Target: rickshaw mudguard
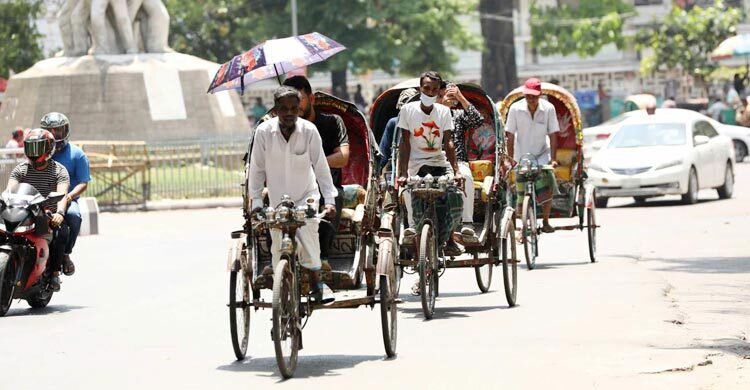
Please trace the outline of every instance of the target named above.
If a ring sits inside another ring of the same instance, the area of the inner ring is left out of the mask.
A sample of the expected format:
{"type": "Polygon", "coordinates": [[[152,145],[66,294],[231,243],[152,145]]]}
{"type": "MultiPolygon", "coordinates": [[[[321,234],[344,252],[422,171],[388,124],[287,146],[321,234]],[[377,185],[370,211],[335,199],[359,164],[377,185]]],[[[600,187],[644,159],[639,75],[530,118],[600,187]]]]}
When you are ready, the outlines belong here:
{"type": "Polygon", "coordinates": [[[584,186],[585,192],[585,207],[586,209],[590,209],[594,208],[594,198],[595,188],[593,185],[589,184],[585,184],[584,186]]]}
{"type": "Polygon", "coordinates": [[[511,207],[506,207],[503,212],[500,224],[501,237],[506,237],[508,232],[512,227],[513,218],[514,220],[515,209],[511,207]]]}
{"type": "Polygon", "coordinates": [[[376,244],[380,247],[381,243],[386,245],[378,251],[378,260],[376,266],[376,275],[391,275],[394,269],[395,247],[396,243],[393,228],[394,212],[391,211],[384,214],[381,219],[380,227],[376,236],[376,244]]]}
{"type": "Polygon", "coordinates": [[[227,271],[232,272],[239,271],[242,267],[241,268],[242,260],[242,255],[245,248],[245,238],[241,237],[233,240],[229,249],[227,259],[227,271]]]}

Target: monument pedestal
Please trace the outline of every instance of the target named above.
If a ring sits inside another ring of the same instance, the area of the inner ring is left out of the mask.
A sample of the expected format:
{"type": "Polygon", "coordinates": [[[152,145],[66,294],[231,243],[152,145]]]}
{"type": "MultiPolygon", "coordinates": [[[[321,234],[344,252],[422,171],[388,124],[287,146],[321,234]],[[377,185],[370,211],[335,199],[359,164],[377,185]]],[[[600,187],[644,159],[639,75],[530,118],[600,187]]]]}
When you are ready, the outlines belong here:
{"type": "Polygon", "coordinates": [[[71,121],[71,139],[76,140],[134,140],[155,141],[164,140],[248,137],[250,127],[238,94],[234,92],[205,93],[219,65],[193,56],[177,53],[151,54],[107,55],[51,58],[39,62],[30,69],[11,78],[0,111],[0,130],[10,131],[16,126],[37,128],[42,115],[51,111],[63,112],[71,121]]]}

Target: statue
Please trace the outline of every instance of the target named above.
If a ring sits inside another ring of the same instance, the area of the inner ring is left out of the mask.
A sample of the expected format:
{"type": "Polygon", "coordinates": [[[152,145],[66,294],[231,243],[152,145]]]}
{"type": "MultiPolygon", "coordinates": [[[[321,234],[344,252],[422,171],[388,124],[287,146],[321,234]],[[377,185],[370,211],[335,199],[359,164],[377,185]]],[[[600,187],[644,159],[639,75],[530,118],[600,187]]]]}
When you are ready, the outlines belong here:
{"type": "Polygon", "coordinates": [[[166,8],[161,0],[65,0],[58,14],[58,18],[64,47],[63,56],[79,56],[87,54],[131,54],[140,52],[153,53],[172,52],[168,45],[169,16],[166,8]]]}

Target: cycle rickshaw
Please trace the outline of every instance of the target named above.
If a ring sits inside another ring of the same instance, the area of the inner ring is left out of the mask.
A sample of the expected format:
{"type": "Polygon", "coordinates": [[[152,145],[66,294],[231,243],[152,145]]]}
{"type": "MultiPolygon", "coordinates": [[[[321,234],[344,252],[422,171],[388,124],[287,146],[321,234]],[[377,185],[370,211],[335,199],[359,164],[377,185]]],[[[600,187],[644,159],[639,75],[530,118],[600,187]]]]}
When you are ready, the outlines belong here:
{"type": "MultiPolygon", "coordinates": [[[[578,218],[578,224],[555,226],[555,230],[586,230],[587,234],[590,262],[596,262],[596,233],[595,200],[596,195],[594,187],[586,182],[587,176],[584,167],[582,121],[582,116],[574,96],[564,89],[554,84],[542,83],[542,94],[555,108],[560,129],[556,136],[558,144],[556,160],[560,164],[553,170],[559,192],[553,196],[550,218],[578,218]]],[[[551,167],[541,167],[534,158],[524,155],[511,176],[515,184],[517,216],[521,217],[524,253],[528,269],[533,269],[539,253],[538,243],[541,232],[537,215],[541,214],[541,207],[536,202],[536,194],[537,180],[542,173],[542,169],[551,169],[551,167]]],[[[505,99],[496,105],[504,124],[511,105],[524,97],[523,88],[519,87],[508,94],[505,99]]]]}
{"type": "MultiPolygon", "coordinates": [[[[458,84],[460,91],[482,113],[484,124],[466,133],[466,142],[475,185],[475,207],[474,220],[475,226],[481,226],[477,240],[465,241],[459,232],[452,237],[463,246],[470,259],[443,256],[438,249],[434,201],[452,186],[452,178],[446,176],[438,178],[426,177],[422,180],[410,179],[404,188],[399,188],[397,181],[399,144],[400,134],[396,133],[393,139],[391,159],[384,173],[388,195],[383,207],[384,216],[381,220],[381,234],[384,238],[379,251],[381,258],[386,255],[392,256],[399,270],[410,269],[419,274],[422,305],[424,316],[428,319],[433,317],[436,298],[439,294],[439,277],[446,268],[474,268],[480,291],[487,292],[490,286],[493,267],[502,265],[505,294],[508,304],[513,307],[516,303],[517,287],[517,265],[515,243],[515,228],[514,209],[509,206],[509,191],[507,180],[512,161],[506,154],[504,132],[493,102],[479,86],[471,84],[458,84]],[[406,190],[414,196],[427,198],[427,217],[421,226],[416,226],[417,236],[413,243],[404,242],[402,226],[408,224],[403,195],[406,190]]],[[[380,139],[388,119],[398,116],[396,103],[402,91],[409,88],[419,89],[419,79],[413,79],[401,83],[382,93],[373,104],[371,115],[371,125],[380,139]]]]}
{"type": "Polygon", "coordinates": [[[272,308],[272,334],[278,366],[283,377],[291,377],[295,371],[299,349],[302,349],[302,330],[313,311],[321,309],[351,308],[380,305],[382,333],[387,357],[395,356],[397,335],[397,300],[395,267],[391,258],[377,258],[375,254],[379,215],[382,198],[381,188],[376,175],[375,146],[371,144],[370,129],[364,116],[353,104],[318,91],[315,102],[316,111],[340,115],[346,124],[350,145],[350,160],[348,166],[343,168],[344,204],[341,221],[327,261],[322,262],[321,277],[335,291],[359,288],[364,273],[367,287],[366,295],[355,298],[337,299],[334,303],[327,305],[316,304],[310,298],[310,272],[298,265],[296,259],[296,240],[292,239],[297,228],[304,225],[304,218],[319,217],[316,210],[312,210],[303,205],[291,205],[288,198],[277,205],[264,204],[263,212],[252,215],[248,209],[247,174],[252,140],[245,161],[246,177],[243,187],[245,224],[243,229],[232,233],[233,243],[228,256],[228,270],[230,274],[229,309],[231,338],[235,355],[239,361],[246,356],[251,310],[272,308]],[[271,260],[269,228],[279,228],[285,236],[281,243],[282,260],[272,269],[271,260]],[[274,293],[271,303],[261,298],[262,289],[271,289],[274,293]]]}

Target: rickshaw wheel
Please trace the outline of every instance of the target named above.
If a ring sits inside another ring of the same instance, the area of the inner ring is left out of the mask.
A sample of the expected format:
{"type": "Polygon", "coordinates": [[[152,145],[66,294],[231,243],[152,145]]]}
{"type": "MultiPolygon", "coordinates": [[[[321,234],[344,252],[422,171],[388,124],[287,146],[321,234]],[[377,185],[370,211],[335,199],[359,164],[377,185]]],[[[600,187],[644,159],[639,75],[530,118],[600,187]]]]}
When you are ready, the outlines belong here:
{"type": "Polygon", "coordinates": [[[488,292],[491,284],[493,271],[493,264],[485,264],[487,265],[477,266],[474,267],[476,280],[479,288],[482,293],[488,292]]]}
{"type": "Polygon", "coordinates": [[[592,207],[587,209],[587,226],[588,246],[589,250],[590,260],[593,264],[596,260],[596,226],[595,211],[595,207],[593,204],[592,207]]]}
{"type": "Polygon", "coordinates": [[[516,306],[517,288],[517,256],[515,240],[515,221],[512,217],[510,221],[511,226],[509,227],[505,237],[501,236],[501,229],[498,225],[497,240],[498,245],[497,248],[502,261],[503,279],[506,299],[510,307],[516,306]],[[510,259],[508,255],[508,248],[510,248],[510,259]]]}
{"type": "Polygon", "coordinates": [[[437,267],[437,251],[433,227],[429,224],[424,224],[421,235],[418,266],[419,276],[420,296],[425,319],[431,319],[434,314],[434,308],[437,292],[437,281],[439,274],[437,267]]]}
{"type": "Polygon", "coordinates": [[[397,305],[396,300],[397,296],[396,287],[397,277],[394,266],[392,271],[389,276],[384,275],[380,275],[379,279],[381,322],[382,332],[385,350],[388,357],[394,357],[396,354],[397,338],[397,305]]]}
{"type": "Polygon", "coordinates": [[[233,271],[230,273],[229,294],[229,305],[230,331],[232,344],[237,360],[243,360],[246,355],[248,345],[251,314],[249,284],[246,277],[242,276],[242,271],[233,271]],[[241,301],[237,302],[239,296],[241,301]],[[242,280],[237,280],[239,276],[242,280]]]}
{"type": "Polygon", "coordinates": [[[281,375],[285,378],[289,378],[293,376],[297,364],[300,336],[299,331],[300,327],[299,320],[299,298],[298,287],[293,273],[290,268],[288,261],[285,259],[278,262],[274,275],[272,310],[272,319],[273,323],[272,336],[274,343],[276,358],[281,375]]]}
{"type": "Polygon", "coordinates": [[[523,244],[525,257],[528,269],[531,270],[535,268],[535,264],[538,251],[538,239],[536,215],[535,205],[532,202],[530,196],[525,196],[523,201],[522,218],[522,224],[524,239],[523,244]]]}

